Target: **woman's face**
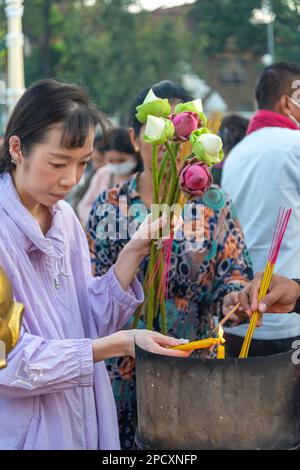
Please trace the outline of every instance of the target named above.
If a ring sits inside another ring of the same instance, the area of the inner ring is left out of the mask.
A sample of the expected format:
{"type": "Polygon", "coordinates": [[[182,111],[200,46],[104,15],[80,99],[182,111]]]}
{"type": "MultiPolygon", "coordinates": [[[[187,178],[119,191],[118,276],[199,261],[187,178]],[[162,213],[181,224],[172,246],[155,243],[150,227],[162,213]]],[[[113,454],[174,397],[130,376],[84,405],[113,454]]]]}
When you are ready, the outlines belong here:
{"type": "Polygon", "coordinates": [[[95,130],[92,127],[82,148],[69,149],[61,146],[62,131],[58,125],[49,130],[47,134],[44,142],[36,144],[32,149],[29,155],[25,158],[20,148],[20,140],[15,135],[11,139],[11,151],[12,155],[17,162],[16,168],[13,173],[14,180],[18,191],[23,196],[31,203],[37,203],[49,207],[56,203],[59,200],[64,198],[79,181],[93,152],[93,146],[95,130]]]}

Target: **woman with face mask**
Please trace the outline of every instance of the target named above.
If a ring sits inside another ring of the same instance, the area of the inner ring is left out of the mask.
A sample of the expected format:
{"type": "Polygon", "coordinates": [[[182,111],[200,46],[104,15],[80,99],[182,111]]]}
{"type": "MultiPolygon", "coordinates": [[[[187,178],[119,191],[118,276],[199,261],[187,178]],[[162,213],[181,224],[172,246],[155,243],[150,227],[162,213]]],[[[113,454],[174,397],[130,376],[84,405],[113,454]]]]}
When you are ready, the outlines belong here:
{"type": "MultiPolygon", "coordinates": [[[[207,337],[213,324],[213,315],[221,313],[222,301],[231,290],[239,290],[252,275],[251,264],[248,257],[244,237],[231,200],[217,185],[213,185],[203,197],[195,199],[192,204],[188,205],[184,214],[184,236],[180,239],[175,239],[173,244],[166,305],[167,313],[168,333],[181,337],[187,337],[192,340],[207,337]],[[202,234],[204,239],[191,246],[189,240],[202,234]],[[193,229],[194,224],[200,232],[193,229]]],[[[103,192],[95,202],[87,224],[90,250],[95,273],[105,273],[110,267],[113,260],[118,258],[122,248],[129,242],[126,236],[102,238],[102,223],[110,216],[117,220],[117,225],[122,228],[127,218],[129,227],[151,208],[152,200],[152,146],[144,141],[143,136],[145,127],[136,118],[136,107],[142,104],[150,89],[146,88],[138,96],[133,104],[130,116],[130,136],[135,150],[140,152],[143,163],[143,171],[134,175],[118,187],[103,192]]],[[[109,362],[108,366],[117,403],[122,447],[128,449],[133,446],[136,420],[135,374],[133,358],[118,358],[109,362]]],[[[156,97],[168,98],[172,108],[179,102],[186,102],[192,99],[182,87],[170,81],[163,81],[152,87],[156,97]]],[[[140,280],[144,279],[148,264],[148,257],[143,263],[139,272],[140,280]]],[[[161,162],[165,150],[162,144],[158,150],[158,161],[161,162]]],[[[143,313],[137,325],[144,329],[146,322],[143,313]]],[[[154,329],[160,329],[160,314],[154,321],[154,329]]],[[[131,329],[133,318],[126,326],[131,329]]]]}
{"type": "Polygon", "coordinates": [[[112,130],[110,139],[108,143],[103,145],[99,149],[105,156],[107,163],[105,167],[101,168],[96,172],[91,181],[90,186],[77,207],[77,213],[84,227],[93,204],[98,195],[106,189],[110,188],[122,183],[133,174],[141,170],[142,166],[141,160],[139,154],[134,149],[131,143],[128,130],[121,128],[116,128],[112,130]]]}
{"type": "MultiPolygon", "coordinates": [[[[95,128],[98,122],[105,131],[105,120],[91,104],[85,91],[74,85],[61,84],[53,80],[43,80],[34,84],[26,91],[17,104],[8,123],[0,163],[0,263],[11,281],[16,301],[22,303],[25,308],[19,342],[8,356],[7,366],[0,371],[0,449],[119,449],[117,418],[111,386],[103,360],[120,355],[134,355],[134,340],[145,349],[164,354],[186,357],[185,353],[165,348],[182,342],[155,333],[142,331],[119,331],[143,299],[143,290],[134,276],[142,259],[148,253],[150,241],[145,234],[151,228],[153,233],[166,222],[163,218],[152,223],[150,216],[128,244],[116,263],[103,277],[93,277],[87,241],[81,226],[71,207],[63,199],[79,180],[93,152],[95,128]]],[[[2,319],[7,317],[2,310],[2,319]]]]}

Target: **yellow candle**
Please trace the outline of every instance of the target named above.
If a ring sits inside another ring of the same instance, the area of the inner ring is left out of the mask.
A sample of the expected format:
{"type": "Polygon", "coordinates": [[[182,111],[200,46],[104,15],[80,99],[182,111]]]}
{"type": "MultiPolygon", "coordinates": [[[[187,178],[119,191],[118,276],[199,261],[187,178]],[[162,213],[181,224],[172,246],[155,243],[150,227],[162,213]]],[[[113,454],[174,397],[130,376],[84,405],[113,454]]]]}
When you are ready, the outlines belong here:
{"type": "Polygon", "coordinates": [[[219,344],[217,348],[217,359],[225,359],[225,347],[223,345],[219,344]]]}
{"type": "Polygon", "coordinates": [[[170,349],[174,349],[186,351],[199,349],[203,349],[210,348],[210,347],[219,343],[219,340],[216,338],[207,338],[207,339],[195,341],[185,344],[173,347],[170,349]]]}

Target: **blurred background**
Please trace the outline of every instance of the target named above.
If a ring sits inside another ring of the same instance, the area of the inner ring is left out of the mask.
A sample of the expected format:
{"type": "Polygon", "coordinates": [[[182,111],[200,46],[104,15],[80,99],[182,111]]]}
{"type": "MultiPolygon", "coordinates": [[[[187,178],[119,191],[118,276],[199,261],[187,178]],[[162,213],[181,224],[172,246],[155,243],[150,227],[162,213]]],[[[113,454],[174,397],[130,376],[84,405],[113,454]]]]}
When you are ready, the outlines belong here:
{"type": "Polygon", "coordinates": [[[164,79],[170,79],[181,83],[196,97],[203,98],[205,110],[208,114],[217,113],[239,112],[247,117],[252,114],[255,106],[253,92],[257,77],[263,67],[279,60],[300,62],[300,0],[225,0],[169,1],[147,0],[141,1],[114,0],[0,0],[0,136],[3,132],[9,109],[12,105],[12,76],[19,75],[19,93],[22,82],[22,73],[15,68],[24,68],[24,87],[41,78],[52,77],[86,86],[95,102],[116,123],[126,126],[129,107],[136,94],[145,86],[164,79]],[[22,46],[24,53],[24,66],[21,59],[9,60],[9,49],[22,33],[22,46]],[[9,61],[14,62],[13,68],[9,68],[9,61]],[[16,24],[21,24],[22,30],[16,24]]]}

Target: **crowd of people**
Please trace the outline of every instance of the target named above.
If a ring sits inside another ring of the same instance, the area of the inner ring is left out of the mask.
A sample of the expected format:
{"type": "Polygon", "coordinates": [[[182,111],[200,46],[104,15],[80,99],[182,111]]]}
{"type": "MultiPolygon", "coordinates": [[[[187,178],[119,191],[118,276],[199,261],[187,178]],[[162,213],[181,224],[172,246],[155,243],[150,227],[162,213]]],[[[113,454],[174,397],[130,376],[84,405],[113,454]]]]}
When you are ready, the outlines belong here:
{"type": "MultiPolygon", "coordinates": [[[[145,126],[136,119],[136,107],[143,103],[151,87],[157,97],[169,100],[172,107],[193,99],[183,87],[170,81],[163,81],[143,89],[134,101],[128,118],[129,128],[113,128],[104,116],[94,107],[85,91],[77,86],[45,79],[32,85],[19,100],[10,118],[3,140],[0,161],[0,263],[12,282],[15,298],[26,307],[18,344],[9,355],[7,367],[0,371],[0,449],[119,449],[134,449],[137,420],[134,351],[134,342],[145,349],[160,354],[188,357],[189,353],[169,348],[184,341],[205,338],[215,325],[216,318],[223,318],[239,301],[241,306],[226,329],[226,353],[230,356],[238,356],[247,328],[247,322],[254,311],[269,312],[255,332],[249,355],[273,354],[284,351],[300,336],[300,288],[299,275],[300,239],[297,232],[300,209],[300,184],[297,170],[300,158],[300,101],[294,84],[300,81],[300,66],[290,63],[276,63],[262,71],[256,87],[257,111],[250,121],[237,114],[225,116],[219,131],[225,152],[225,160],[213,169],[214,183],[205,194],[192,202],[194,208],[203,207],[204,241],[198,250],[188,248],[185,237],[173,241],[167,298],[167,336],[159,334],[159,315],[155,320],[154,331],[147,331],[143,312],[133,330],[133,314],[144,298],[143,285],[149,261],[150,240],[142,235],[148,231],[161,228],[166,222],[164,217],[152,221],[151,206],[153,200],[151,146],[143,140],[145,126]],[[267,296],[258,304],[258,293],[279,206],[292,207],[293,213],[278,261],[278,275],[274,275],[267,296]],[[142,206],[147,215],[132,238],[99,238],[99,227],[108,213],[113,215],[118,227],[135,220],[134,205],[142,206]]],[[[165,148],[161,145],[158,152],[158,162],[162,160],[165,148]]],[[[189,224],[195,223],[196,210],[190,212],[189,224]]]]}

